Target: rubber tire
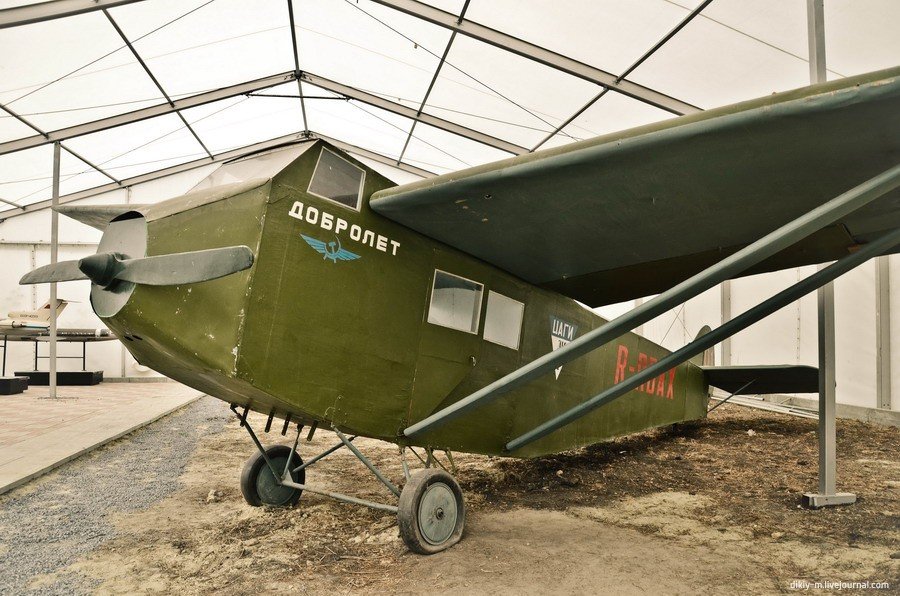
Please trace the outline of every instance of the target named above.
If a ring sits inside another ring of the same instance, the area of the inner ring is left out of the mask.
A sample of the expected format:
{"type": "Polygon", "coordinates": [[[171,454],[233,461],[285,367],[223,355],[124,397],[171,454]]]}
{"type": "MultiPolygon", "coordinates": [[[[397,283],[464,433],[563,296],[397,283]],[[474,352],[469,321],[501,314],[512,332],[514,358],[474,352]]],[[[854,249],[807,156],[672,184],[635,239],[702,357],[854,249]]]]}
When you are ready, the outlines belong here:
{"type": "Polygon", "coordinates": [[[450,474],[440,469],[432,468],[414,472],[402,490],[399,501],[398,510],[398,523],[401,537],[409,549],[415,553],[427,555],[438,553],[456,544],[462,538],[465,522],[465,505],[461,488],[454,478],[450,474]],[[439,544],[432,544],[423,537],[419,525],[419,506],[422,498],[428,488],[432,485],[439,482],[445,484],[451,491],[455,497],[457,508],[457,520],[454,530],[446,540],[439,544]]]}
{"type": "MultiPolygon", "coordinates": [[[[294,489],[294,493],[286,501],[278,503],[264,502],[258,491],[257,481],[260,473],[267,473],[271,475],[271,471],[268,467],[262,453],[257,450],[247,461],[243,469],[240,480],[241,491],[246,502],[252,506],[290,507],[296,505],[302,493],[302,489],[294,489]]],[[[300,456],[289,447],[284,445],[276,445],[266,449],[267,456],[271,459],[281,459],[282,461],[293,453],[292,468],[303,464],[300,456]]],[[[292,479],[296,482],[301,484],[305,483],[305,470],[292,473],[292,479]]]]}

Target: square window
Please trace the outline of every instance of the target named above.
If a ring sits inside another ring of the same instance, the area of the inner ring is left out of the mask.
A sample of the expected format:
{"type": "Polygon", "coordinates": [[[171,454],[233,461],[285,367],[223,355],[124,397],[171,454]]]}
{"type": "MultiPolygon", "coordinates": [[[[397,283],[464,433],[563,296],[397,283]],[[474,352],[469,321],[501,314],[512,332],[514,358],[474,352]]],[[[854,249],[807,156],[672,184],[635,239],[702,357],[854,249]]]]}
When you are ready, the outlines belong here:
{"type": "Polygon", "coordinates": [[[525,304],[490,290],[488,298],[484,331],[484,339],[516,350],[518,350],[525,304]]]}
{"type": "Polygon", "coordinates": [[[363,170],[331,151],[323,147],[308,188],[309,193],[332,201],[358,211],[364,183],[365,174],[363,170]]]}
{"type": "Polygon", "coordinates": [[[480,320],[480,314],[483,291],[483,284],[438,270],[435,274],[428,317],[428,322],[434,324],[470,333],[477,334],[480,320]]]}

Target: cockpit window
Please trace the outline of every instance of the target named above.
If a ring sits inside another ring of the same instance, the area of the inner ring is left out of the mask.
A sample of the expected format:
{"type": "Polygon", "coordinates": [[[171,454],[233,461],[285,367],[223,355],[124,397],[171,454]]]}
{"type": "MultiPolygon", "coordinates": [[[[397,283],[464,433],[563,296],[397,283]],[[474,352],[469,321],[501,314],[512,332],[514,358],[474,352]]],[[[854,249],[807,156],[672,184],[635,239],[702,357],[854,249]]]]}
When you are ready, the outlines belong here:
{"type": "Polygon", "coordinates": [[[308,188],[308,193],[325,198],[358,211],[366,172],[326,148],[323,147],[308,188]]]}
{"type": "Polygon", "coordinates": [[[435,274],[428,316],[428,322],[434,324],[474,334],[478,333],[483,292],[483,285],[461,277],[437,270],[435,274]]]}
{"type": "Polygon", "coordinates": [[[525,304],[490,290],[488,295],[484,331],[483,335],[485,340],[517,350],[519,346],[525,304]]]}

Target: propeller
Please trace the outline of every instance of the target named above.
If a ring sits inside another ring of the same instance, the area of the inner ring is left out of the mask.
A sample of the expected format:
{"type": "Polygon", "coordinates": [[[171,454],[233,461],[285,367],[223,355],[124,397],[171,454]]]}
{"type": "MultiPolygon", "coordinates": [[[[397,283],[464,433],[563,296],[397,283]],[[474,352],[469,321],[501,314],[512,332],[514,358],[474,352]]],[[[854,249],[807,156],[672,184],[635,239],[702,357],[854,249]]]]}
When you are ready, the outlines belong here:
{"type": "Polygon", "coordinates": [[[23,276],[20,280],[19,284],[26,284],[47,283],[88,279],[87,275],[82,272],[79,267],[79,261],[64,261],[52,265],[42,266],[23,276]]]}
{"type": "Polygon", "coordinates": [[[120,281],[153,286],[179,285],[209,281],[247,269],[253,264],[253,253],[246,245],[136,258],[125,258],[122,254],[114,252],[101,252],[79,260],[65,261],[38,268],[22,277],[19,284],[34,284],[89,279],[96,285],[107,290],[120,281]]]}
{"type": "MultiPolygon", "coordinates": [[[[22,277],[19,284],[36,284],[88,279],[92,281],[90,297],[93,310],[101,318],[111,318],[125,306],[137,285],[168,286],[198,283],[216,279],[250,268],[254,261],[253,252],[246,246],[238,246],[147,256],[148,223],[142,211],[129,206],[133,209],[118,214],[105,226],[96,254],[78,260],[66,261],[38,268],[22,277]]],[[[111,208],[103,207],[102,211],[108,214],[111,208]]],[[[123,207],[117,206],[114,210],[121,211],[123,207]]]]}

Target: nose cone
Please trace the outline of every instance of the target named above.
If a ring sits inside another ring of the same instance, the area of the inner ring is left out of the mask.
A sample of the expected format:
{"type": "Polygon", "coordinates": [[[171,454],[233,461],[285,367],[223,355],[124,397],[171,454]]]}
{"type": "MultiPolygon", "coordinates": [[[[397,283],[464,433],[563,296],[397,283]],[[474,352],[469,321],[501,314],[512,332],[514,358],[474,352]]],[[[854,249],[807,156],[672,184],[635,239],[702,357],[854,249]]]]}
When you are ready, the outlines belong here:
{"type": "Polygon", "coordinates": [[[78,266],[81,272],[88,276],[93,283],[102,287],[107,288],[111,286],[115,279],[115,275],[119,268],[117,266],[119,262],[113,254],[109,253],[99,253],[79,260],[78,266]]]}
{"type": "MultiPolygon", "coordinates": [[[[214,395],[222,394],[235,375],[240,354],[242,332],[253,284],[255,265],[223,277],[199,282],[189,281],[159,285],[118,280],[108,289],[94,288],[91,295],[94,308],[139,362],[170,377],[214,395]]],[[[271,184],[263,182],[218,188],[199,194],[191,194],[143,209],[141,214],[112,222],[101,240],[102,250],[120,254],[122,260],[138,258],[158,259],[196,251],[223,250],[227,247],[247,247],[257,255],[271,184]]],[[[165,277],[181,275],[181,266],[176,270],[164,269],[165,277]]],[[[190,271],[200,270],[202,264],[199,260],[190,271]]]]}
{"type": "Polygon", "coordinates": [[[91,304],[96,314],[102,318],[112,317],[124,307],[134,291],[135,284],[126,281],[114,280],[116,260],[111,254],[105,255],[100,253],[116,253],[122,258],[139,258],[147,255],[147,223],[143,215],[137,212],[128,212],[116,218],[106,228],[100,242],[97,255],[83,259],[79,264],[79,268],[94,281],[91,290],[91,304]]]}

